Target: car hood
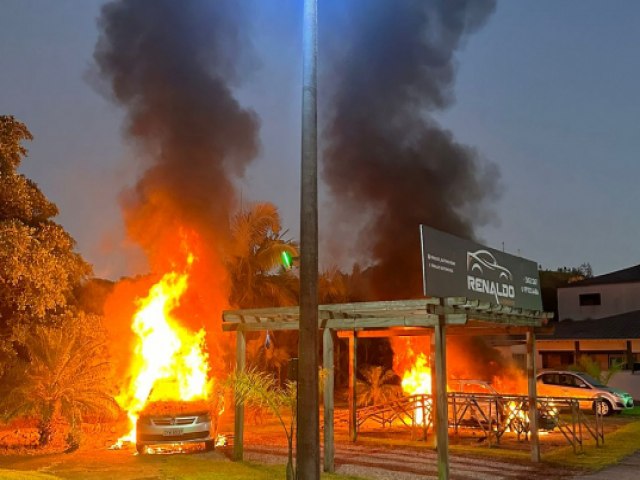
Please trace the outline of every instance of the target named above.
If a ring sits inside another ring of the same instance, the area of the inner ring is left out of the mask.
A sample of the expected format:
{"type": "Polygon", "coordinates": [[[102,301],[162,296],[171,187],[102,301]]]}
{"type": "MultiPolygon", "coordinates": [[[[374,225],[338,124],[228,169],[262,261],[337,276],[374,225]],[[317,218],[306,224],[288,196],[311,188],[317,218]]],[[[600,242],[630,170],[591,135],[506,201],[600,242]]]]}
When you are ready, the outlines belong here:
{"type": "Polygon", "coordinates": [[[598,389],[606,391],[608,392],[617,394],[621,396],[630,397],[629,393],[617,388],[606,386],[607,387],[602,387],[598,389]]]}

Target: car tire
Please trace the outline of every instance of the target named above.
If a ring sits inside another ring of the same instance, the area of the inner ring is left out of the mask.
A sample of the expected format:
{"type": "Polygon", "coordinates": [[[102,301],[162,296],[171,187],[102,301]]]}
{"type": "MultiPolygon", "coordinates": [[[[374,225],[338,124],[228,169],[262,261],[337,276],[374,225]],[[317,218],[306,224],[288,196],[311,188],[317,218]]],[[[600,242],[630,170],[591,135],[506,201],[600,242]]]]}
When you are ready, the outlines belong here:
{"type": "Polygon", "coordinates": [[[214,440],[208,440],[204,442],[205,446],[205,451],[208,452],[213,451],[215,448],[215,444],[214,440]]]}
{"type": "Polygon", "coordinates": [[[146,449],[146,445],[138,443],[136,443],[136,450],[139,455],[143,455],[145,453],[146,449]]]}
{"type": "MultiPolygon", "coordinates": [[[[603,416],[609,416],[613,414],[614,412],[612,404],[608,400],[604,399],[601,403],[601,412],[603,416]]],[[[592,408],[593,408],[594,414],[596,411],[596,407],[597,403],[595,401],[592,408]]]]}

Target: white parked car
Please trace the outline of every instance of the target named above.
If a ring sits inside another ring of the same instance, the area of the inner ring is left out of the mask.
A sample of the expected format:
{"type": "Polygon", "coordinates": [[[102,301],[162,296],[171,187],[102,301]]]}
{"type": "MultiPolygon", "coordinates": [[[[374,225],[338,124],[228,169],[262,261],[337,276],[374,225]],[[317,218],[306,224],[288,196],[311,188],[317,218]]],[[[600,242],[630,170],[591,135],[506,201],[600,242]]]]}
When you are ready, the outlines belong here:
{"type": "Polygon", "coordinates": [[[630,394],[618,389],[604,385],[600,382],[586,373],[561,370],[548,370],[541,372],[537,375],[538,389],[538,394],[542,396],[563,397],[581,398],[580,408],[595,410],[596,404],[593,400],[598,397],[602,397],[601,410],[602,415],[610,415],[615,412],[620,412],[634,407],[634,400],[630,394]]]}

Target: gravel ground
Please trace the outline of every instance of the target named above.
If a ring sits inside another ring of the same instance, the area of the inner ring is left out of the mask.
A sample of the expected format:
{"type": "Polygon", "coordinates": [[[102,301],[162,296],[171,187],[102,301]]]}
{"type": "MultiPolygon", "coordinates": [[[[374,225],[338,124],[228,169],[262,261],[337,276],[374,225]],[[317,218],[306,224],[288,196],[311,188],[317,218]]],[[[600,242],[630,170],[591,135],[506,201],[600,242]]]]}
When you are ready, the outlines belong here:
{"type": "MultiPolygon", "coordinates": [[[[336,473],[359,476],[379,480],[395,479],[400,480],[421,480],[437,478],[437,457],[435,452],[423,449],[419,450],[397,447],[377,447],[341,444],[336,447],[336,473]]],[[[536,465],[482,458],[450,455],[450,477],[454,480],[539,480],[552,478],[559,479],[574,478],[575,472],[556,468],[545,465],[536,465]]],[[[286,463],[286,448],[281,446],[245,445],[245,459],[262,463],[286,463]]]]}

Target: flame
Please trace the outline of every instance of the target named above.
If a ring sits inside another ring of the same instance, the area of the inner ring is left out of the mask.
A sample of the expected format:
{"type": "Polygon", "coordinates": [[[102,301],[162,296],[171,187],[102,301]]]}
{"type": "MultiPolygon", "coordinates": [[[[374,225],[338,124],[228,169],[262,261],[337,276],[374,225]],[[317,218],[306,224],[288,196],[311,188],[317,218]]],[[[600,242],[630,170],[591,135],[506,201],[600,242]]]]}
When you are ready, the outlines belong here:
{"type": "MultiPolygon", "coordinates": [[[[427,357],[423,352],[417,355],[413,366],[403,374],[401,384],[403,391],[410,395],[417,395],[421,394],[430,395],[432,384],[431,368],[427,364],[427,357]]],[[[422,404],[420,403],[416,408],[414,413],[417,424],[424,424],[422,404]]],[[[430,418],[428,416],[426,420],[430,418]]]]}
{"type": "Polygon", "coordinates": [[[118,444],[127,441],[135,442],[136,437],[135,426],[138,417],[148,403],[155,400],[181,401],[204,400],[209,396],[210,388],[208,355],[205,348],[205,330],[201,329],[195,333],[181,326],[173,314],[189,284],[189,268],[195,260],[193,253],[189,253],[184,271],[172,271],[167,273],[155,284],[151,287],[146,297],[136,300],[137,309],[133,317],[131,327],[137,338],[130,369],[131,377],[128,387],[115,399],[127,413],[131,424],[131,432],[119,439],[118,444]]]}
{"type": "Polygon", "coordinates": [[[521,429],[523,434],[524,431],[528,431],[529,419],[528,412],[523,409],[521,405],[517,402],[513,401],[509,401],[507,404],[507,417],[505,422],[507,426],[508,424],[507,431],[518,431],[518,429],[521,429]]]}

